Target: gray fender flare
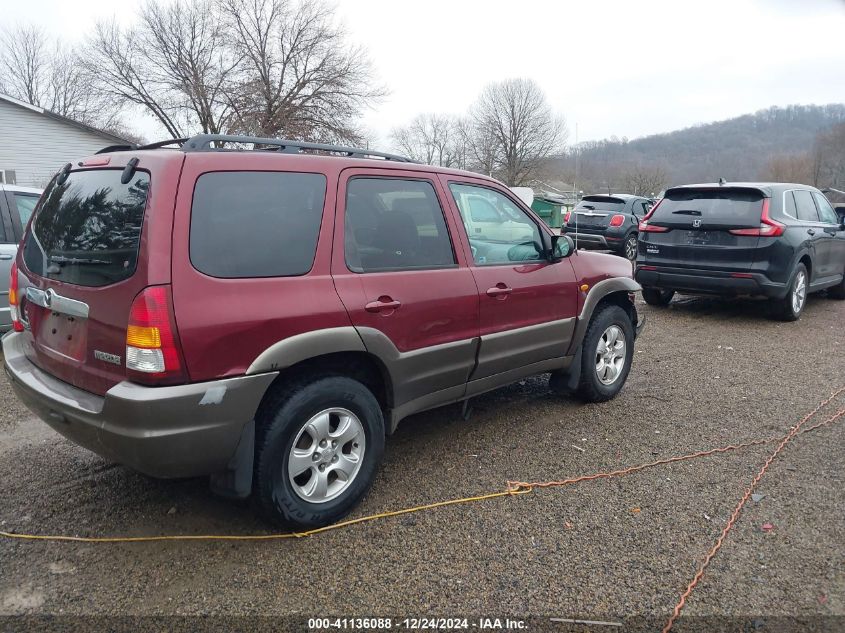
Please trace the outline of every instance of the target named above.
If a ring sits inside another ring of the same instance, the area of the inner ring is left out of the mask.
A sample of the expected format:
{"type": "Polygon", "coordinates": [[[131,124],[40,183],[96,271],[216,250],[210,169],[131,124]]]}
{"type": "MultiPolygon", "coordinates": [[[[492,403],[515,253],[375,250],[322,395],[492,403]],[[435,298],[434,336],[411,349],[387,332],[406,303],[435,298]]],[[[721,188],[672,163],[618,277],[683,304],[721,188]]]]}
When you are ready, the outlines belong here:
{"type": "Polygon", "coordinates": [[[625,277],[615,277],[598,282],[589,290],[577,322],[571,343],[567,355],[573,355],[580,347],[588,325],[596,307],[602,299],[615,292],[640,292],[642,289],[641,285],[631,278],[625,277]]]}
{"type": "Polygon", "coordinates": [[[308,359],[327,354],[342,352],[365,352],[366,348],[361,338],[355,328],[351,326],[345,326],[307,332],[284,339],[275,343],[261,353],[251,364],[246,371],[246,375],[275,371],[286,368],[308,359]]]}

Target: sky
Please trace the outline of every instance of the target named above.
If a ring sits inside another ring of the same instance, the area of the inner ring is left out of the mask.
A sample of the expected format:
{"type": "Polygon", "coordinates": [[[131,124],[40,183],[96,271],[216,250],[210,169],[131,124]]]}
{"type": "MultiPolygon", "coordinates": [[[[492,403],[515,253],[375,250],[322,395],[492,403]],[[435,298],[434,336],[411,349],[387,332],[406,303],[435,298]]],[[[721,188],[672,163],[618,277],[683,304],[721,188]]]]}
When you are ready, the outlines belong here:
{"type": "MultiPolygon", "coordinates": [[[[554,110],[566,117],[570,144],[576,140],[596,140],[613,136],[633,138],[732,117],[775,105],[845,103],[845,0],[709,0],[705,2],[649,0],[508,0],[336,0],[337,12],[349,31],[351,41],[367,48],[379,82],[389,90],[389,95],[364,115],[363,123],[387,146],[391,128],[405,124],[421,112],[463,115],[487,83],[511,77],[530,77],[539,83],[554,110]]],[[[114,17],[126,25],[133,21],[137,4],[112,0],[3,0],[3,24],[34,23],[71,41],[81,41],[97,20],[114,17]]],[[[163,136],[153,122],[135,119],[136,127],[151,140],[163,136]]]]}

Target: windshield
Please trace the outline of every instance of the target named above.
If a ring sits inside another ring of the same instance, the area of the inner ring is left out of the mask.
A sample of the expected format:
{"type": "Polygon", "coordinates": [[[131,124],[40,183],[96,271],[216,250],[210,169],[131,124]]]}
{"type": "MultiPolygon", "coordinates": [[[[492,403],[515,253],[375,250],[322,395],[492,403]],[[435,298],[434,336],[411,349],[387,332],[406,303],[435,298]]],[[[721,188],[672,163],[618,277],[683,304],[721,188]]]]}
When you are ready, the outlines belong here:
{"type": "Polygon", "coordinates": [[[71,173],[61,185],[55,179],[48,188],[35,212],[35,216],[24,246],[24,262],[30,271],[43,277],[84,286],[103,286],[132,277],[136,268],[141,232],[150,181],[147,172],[137,172],[126,185],[121,183],[121,170],[91,170],[71,173]]]}

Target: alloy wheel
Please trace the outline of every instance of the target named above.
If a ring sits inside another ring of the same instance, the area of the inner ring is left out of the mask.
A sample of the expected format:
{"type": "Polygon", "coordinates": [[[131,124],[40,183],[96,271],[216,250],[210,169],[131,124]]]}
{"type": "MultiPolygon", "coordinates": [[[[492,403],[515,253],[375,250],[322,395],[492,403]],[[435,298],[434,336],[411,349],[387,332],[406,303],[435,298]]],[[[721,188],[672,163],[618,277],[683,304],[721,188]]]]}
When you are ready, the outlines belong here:
{"type": "Polygon", "coordinates": [[[625,256],[628,260],[633,261],[637,258],[637,239],[635,236],[631,236],[626,240],[625,247],[625,256]]]}
{"type": "Polygon", "coordinates": [[[288,461],[288,477],[295,493],[305,501],[316,504],[328,502],[342,494],[354,481],[361,467],[366,446],[364,427],[358,417],[348,409],[332,408],[317,413],[302,426],[291,448],[288,461]]]}
{"type": "Polygon", "coordinates": [[[800,314],[806,299],[806,276],[802,269],[797,274],[792,294],[792,306],[794,314],[800,314]]]}
{"type": "Polygon", "coordinates": [[[596,354],[595,371],[601,383],[605,385],[611,385],[619,378],[625,365],[626,355],[626,342],[624,333],[618,325],[612,325],[607,328],[599,339],[596,354]]]}

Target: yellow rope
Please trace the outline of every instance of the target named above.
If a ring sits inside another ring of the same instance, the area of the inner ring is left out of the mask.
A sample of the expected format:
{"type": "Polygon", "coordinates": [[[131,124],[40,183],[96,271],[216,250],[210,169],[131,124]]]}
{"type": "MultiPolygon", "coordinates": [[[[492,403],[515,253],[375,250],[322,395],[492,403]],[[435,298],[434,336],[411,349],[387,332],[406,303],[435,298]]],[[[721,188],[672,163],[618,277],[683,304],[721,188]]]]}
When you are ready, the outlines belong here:
{"type": "Polygon", "coordinates": [[[392,511],[384,512],[348,520],[327,526],[300,532],[257,535],[181,535],[94,537],[59,535],[41,535],[0,531],[0,536],[12,539],[27,540],[62,541],[93,543],[117,543],[167,541],[206,541],[211,540],[234,541],[258,541],[308,537],[317,534],[375,520],[452,505],[483,501],[496,498],[530,493],[531,489],[524,490],[510,490],[476,496],[448,500],[392,511]]]}
{"type": "Polygon", "coordinates": [[[834,392],[822,402],[785,436],[754,440],[658,460],[613,471],[603,472],[557,481],[535,482],[507,482],[507,490],[475,496],[446,500],[347,520],[327,526],[299,532],[256,535],[181,535],[90,537],[61,535],[41,535],[0,531],[0,536],[11,539],[95,543],[121,543],[167,541],[259,541],[309,537],[318,534],[376,520],[437,508],[532,493],[537,488],[559,487],[597,479],[622,476],[654,467],[747,448],[784,440],[788,437],[813,431],[838,420],[845,414],[845,410],[830,418],[812,426],[804,428],[800,427],[841,394],[845,393],[845,385],[834,392]]]}

